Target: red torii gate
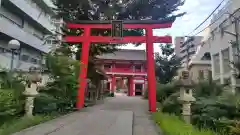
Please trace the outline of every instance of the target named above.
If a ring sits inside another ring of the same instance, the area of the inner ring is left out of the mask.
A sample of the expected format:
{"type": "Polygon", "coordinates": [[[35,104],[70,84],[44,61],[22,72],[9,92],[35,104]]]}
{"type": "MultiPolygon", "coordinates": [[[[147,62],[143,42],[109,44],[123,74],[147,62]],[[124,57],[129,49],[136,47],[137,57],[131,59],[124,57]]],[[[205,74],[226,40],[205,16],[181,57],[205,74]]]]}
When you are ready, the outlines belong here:
{"type": "Polygon", "coordinates": [[[149,108],[149,112],[156,112],[156,84],[155,71],[154,56],[153,43],[172,43],[172,36],[153,36],[153,29],[162,28],[170,28],[175,19],[169,19],[167,20],[129,20],[123,21],[123,29],[145,29],[146,33],[146,36],[127,36],[120,38],[122,39],[117,39],[113,37],[103,36],[91,36],[91,29],[111,29],[112,27],[111,21],[80,21],[76,23],[67,23],[67,28],[72,29],[78,29],[80,28],[84,30],[83,35],[79,36],[66,36],[64,39],[65,42],[72,43],[82,43],[81,63],[86,66],[81,67],[79,78],[79,85],[77,97],[77,108],[80,109],[84,107],[84,92],[86,87],[87,65],[88,65],[89,53],[90,44],[93,43],[146,43],[147,63],[147,72],[148,86],[149,108]]]}

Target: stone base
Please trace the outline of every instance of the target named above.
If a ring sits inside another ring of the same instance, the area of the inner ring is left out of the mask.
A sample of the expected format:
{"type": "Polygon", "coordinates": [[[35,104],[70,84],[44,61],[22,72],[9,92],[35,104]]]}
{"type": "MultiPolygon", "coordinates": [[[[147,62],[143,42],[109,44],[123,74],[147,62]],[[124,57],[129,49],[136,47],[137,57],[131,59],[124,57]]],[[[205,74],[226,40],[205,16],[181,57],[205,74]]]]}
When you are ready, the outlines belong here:
{"type": "Polygon", "coordinates": [[[191,124],[191,115],[182,115],[183,119],[186,123],[191,124]]]}

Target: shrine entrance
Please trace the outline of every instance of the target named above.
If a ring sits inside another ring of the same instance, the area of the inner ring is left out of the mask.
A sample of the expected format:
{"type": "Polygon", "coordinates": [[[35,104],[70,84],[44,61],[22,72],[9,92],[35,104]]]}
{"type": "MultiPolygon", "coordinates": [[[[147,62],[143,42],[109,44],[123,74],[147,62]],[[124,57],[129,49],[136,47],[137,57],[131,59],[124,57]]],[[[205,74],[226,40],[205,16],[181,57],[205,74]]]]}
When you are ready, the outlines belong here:
{"type": "Polygon", "coordinates": [[[156,87],[155,68],[153,43],[172,43],[172,36],[153,36],[153,29],[166,28],[170,28],[175,19],[169,19],[167,20],[141,20],[133,21],[135,20],[117,21],[81,21],[74,23],[67,23],[67,29],[83,29],[83,34],[79,36],[72,36],[68,35],[64,38],[65,42],[72,43],[82,43],[81,63],[86,65],[81,67],[79,78],[79,83],[80,87],[78,88],[77,103],[77,108],[80,109],[84,107],[84,91],[87,83],[86,80],[88,66],[89,52],[90,47],[91,43],[115,43],[119,44],[134,43],[146,43],[147,68],[148,93],[149,101],[149,112],[156,112],[156,87]],[[123,36],[122,29],[144,29],[146,34],[145,36],[123,36]],[[112,29],[112,37],[106,36],[91,36],[91,29],[112,29]]]}

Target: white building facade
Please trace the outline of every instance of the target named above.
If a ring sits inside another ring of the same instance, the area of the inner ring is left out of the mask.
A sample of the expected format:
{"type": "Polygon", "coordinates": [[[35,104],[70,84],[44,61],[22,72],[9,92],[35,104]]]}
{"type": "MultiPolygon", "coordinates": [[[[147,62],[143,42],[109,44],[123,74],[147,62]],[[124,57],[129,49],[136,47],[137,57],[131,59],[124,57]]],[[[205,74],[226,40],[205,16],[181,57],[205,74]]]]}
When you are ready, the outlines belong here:
{"type": "Polygon", "coordinates": [[[181,61],[183,68],[186,64],[187,62],[188,64],[191,58],[196,52],[198,47],[201,43],[203,37],[201,36],[194,36],[192,37],[176,37],[175,40],[175,52],[178,57],[181,58],[181,61]]]}
{"type": "Polygon", "coordinates": [[[51,48],[47,41],[49,36],[54,34],[56,30],[56,26],[52,19],[55,14],[49,6],[42,0],[0,0],[0,58],[1,62],[0,63],[0,67],[9,69],[11,64],[12,56],[12,52],[10,47],[9,49],[8,42],[13,39],[20,41],[20,46],[19,50],[14,53],[13,64],[13,68],[16,69],[27,70],[32,66],[38,67],[42,66],[43,62],[43,55],[49,52],[51,48]]]}
{"type": "MultiPolygon", "coordinates": [[[[236,79],[233,74],[232,66],[230,62],[236,61],[236,53],[237,47],[229,43],[232,41],[236,41],[236,37],[228,33],[236,34],[235,25],[234,21],[235,19],[240,17],[240,1],[238,0],[231,0],[226,3],[226,4],[222,9],[218,11],[218,13],[214,15],[211,21],[210,32],[209,38],[208,38],[206,42],[210,47],[210,51],[212,60],[211,59],[212,70],[212,74],[213,80],[215,80],[221,83],[222,84],[228,84],[232,86],[232,91],[235,92],[235,88],[236,88],[238,84],[236,79]],[[232,18],[229,14],[233,14],[232,18]]],[[[237,25],[239,26],[239,21],[237,25]]]]}

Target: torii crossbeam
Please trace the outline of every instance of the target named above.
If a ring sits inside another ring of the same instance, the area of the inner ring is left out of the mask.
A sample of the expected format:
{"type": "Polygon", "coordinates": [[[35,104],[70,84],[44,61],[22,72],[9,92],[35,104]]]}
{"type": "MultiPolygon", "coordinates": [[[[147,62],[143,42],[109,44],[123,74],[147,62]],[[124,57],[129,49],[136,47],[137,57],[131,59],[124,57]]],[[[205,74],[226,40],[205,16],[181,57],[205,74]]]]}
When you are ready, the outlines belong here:
{"type": "Polygon", "coordinates": [[[86,87],[87,65],[88,65],[89,53],[90,44],[93,43],[146,43],[147,65],[147,70],[148,76],[147,74],[148,86],[149,108],[149,112],[156,112],[156,80],[155,73],[154,54],[153,43],[172,43],[172,36],[153,36],[153,29],[166,28],[170,28],[172,25],[175,19],[170,19],[166,20],[129,20],[123,21],[123,29],[144,29],[146,32],[146,36],[125,36],[120,39],[116,39],[112,37],[104,36],[91,36],[91,29],[107,29],[112,28],[111,21],[84,21],[84,20],[73,23],[67,23],[67,28],[72,29],[84,29],[83,35],[79,36],[67,36],[64,38],[65,42],[72,43],[82,43],[81,63],[86,66],[81,67],[79,78],[79,85],[77,99],[77,108],[80,109],[84,107],[84,92],[86,87]]]}

